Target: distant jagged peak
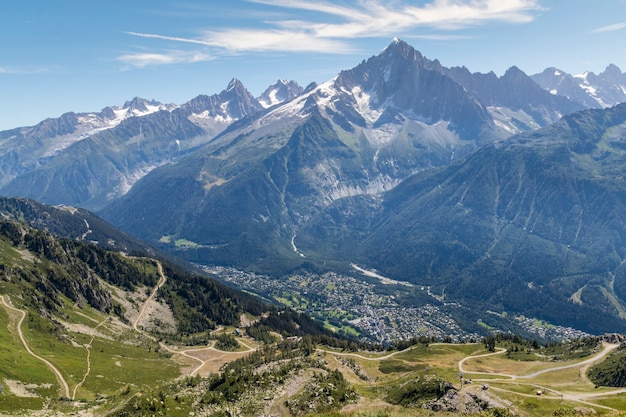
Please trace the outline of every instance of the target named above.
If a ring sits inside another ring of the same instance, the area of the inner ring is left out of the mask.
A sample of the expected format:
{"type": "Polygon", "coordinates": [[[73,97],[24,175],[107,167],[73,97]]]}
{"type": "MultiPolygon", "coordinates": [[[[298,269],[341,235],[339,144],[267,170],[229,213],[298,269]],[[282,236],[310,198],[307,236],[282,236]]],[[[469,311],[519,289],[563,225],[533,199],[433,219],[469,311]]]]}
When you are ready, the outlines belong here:
{"type": "Polygon", "coordinates": [[[109,105],[101,110],[100,115],[106,120],[114,119],[117,117],[115,113],[115,109],[109,105]]]}
{"type": "Polygon", "coordinates": [[[245,90],[245,88],[243,84],[240,80],[236,78],[232,78],[227,87],[225,91],[230,92],[228,91],[237,90],[245,90]]]}
{"type": "Polygon", "coordinates": [[[188,116],[194,114],[202,118],[211,118],[228,123],[264,109],[261,105],[246,88],[240,80],[236,78],[232,78],[225,89],[218,94],[208,95],[200,95],[189,101],[181,106],[183,112],[188,116]]]}
{"type": "Polygon", "coordinates": [[[585,80],[598,78],[617,82],[623,78],[625,74],[621,72],[623,71],[616,65],[612,63],[607,65],[604,71],[596,75],[593,71],[585,71],[581,73],[573,75],[573,77],[585,80]]]}
{"type": "Polygon", "coordinates": [[[607,75],[622,75],[622,70],[616,65],[612,63],[610,63],[606,68],[602,74],[607,75]]]}
{"type": "Polygon", "coordinates": [[[626,82],[626,78],[625,74],[623,74],[621,69],[616,65],[611,63],[607,66],[605,70],[596,77],[610,83],[622,85],[626,82]]]}
{"type": "Polygon", "coordinates": [[[518,67],[514,65],[513,65],[505,71],[503,77],[518,77],[522,76],[527,77],[527,74],[518,67]]]}
{"type": "Polygon", "coordinates": [[[392,41],[382,52],[380,55],[385,55],[389,57],[392,57],[404,59],[410,59],[418,61],[426,60],[424,56],[412,46],[404,41],[396,37],[392,41]]]}
{"type": "Polygon", "coordinates": [[[597,74],[591,71],[586,71],[572,75],[553,67],[546,68],[542,73],[533,75],[531,78],[543,88],[556,95],[561,95],[583,104],[586,108],[604,108],[613,106],[626,101],[626,74],[616,65],[611,63],[606,67],[604,71],[597,74]]]}
{"type": "Polygon", "coordinates": [[[153,107],[162,105],[157,101],[153,99],[149,101],[137,96],[131,100],[124,103],[123,108],[125,109],[136,110],[141,112],[145,112],[149,111],[148,106],[152,106],[153,107]]]}
{"type": "Polygon", "coordinates": [[[279,79],[273,84],[268,87],[268,89],[282,87],[299,87],[298,83],[296,81],[292,80],[283,79],[279,79]]]}
{"type": "Polygon", "coordinates": [[[163,110],[171,111],[179,106],[172,104],[165,105],[153,99],[151,100],[147,100],[140,97],[136,97],[129,101],[126,101],[122,107],[109,107],[102,110],[100,115],[106,119],[117,119],[129,117],[138,117],[148,115],[163,110]]]}
{"type": "Polygon", "coordinates": [[[319,84],[315,82],[310,82],[304,89],[303,94],[305,94],[309,93],[314,90],[319,86],[319,84]]]}
{"type": "Polygon", "coordinates": [[[281,103],[287,102],[302,94],[303,93],[303,89],[296,81],[284,79],[280,79],[268,87],[257,100],[260,102],[263,107],[268,108],[281,103]]]}
{"type": "Polygon", "coordinates": [[[556,77],[568,76],[569,74],[562,70],[556,67],[551,66],[545,69],[541,74],[548,75],[552,75],[556,77]]]}
{"type": "Polygon", "coordinates": [[[351,89],[355,84],[361,84],[366,90],[372,88],[379,81],[386,83],[390,80],[411,77],[415,72],[417,67],[431,68],[433,62],[429,61],[419,52],[407,43],[395,37],[394,39],[381,53],[361,62],[358,66],[352,69],[341,71],[337,78],[336,83],[339,88],[351,89]]]}
{"type": "Polygon", "coordinates": [[[239,79],[233,78],[228,84],[225,90],[224,90],[218,95],[222,101],[227,101],[231,100],[236,97],[240,100],[251,101],[257,102],[256,100],[249,91],[239,79]]]}
{"type": "Polygon", "coordinates": [[[389,49],[398,48],[409,48],[414,49],[413,47],[404,41],[397,37],[394,37],[387,47],[381,52],[383,52],[389,49]]]}

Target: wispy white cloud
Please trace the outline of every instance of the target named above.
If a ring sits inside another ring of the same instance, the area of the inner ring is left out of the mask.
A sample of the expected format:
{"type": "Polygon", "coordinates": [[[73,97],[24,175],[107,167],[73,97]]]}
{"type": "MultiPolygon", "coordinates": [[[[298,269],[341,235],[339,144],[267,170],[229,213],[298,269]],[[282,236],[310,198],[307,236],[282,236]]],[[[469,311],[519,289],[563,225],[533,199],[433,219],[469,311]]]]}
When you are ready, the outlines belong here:
{"type": "MultiPolygon", "coordinates": [[[[425,39],[453,39],[449,32],[494,22],[521,24],[531,22],[542,9],[538,0],[434,0],[421,6],[398,0],[358,0],[349,5],[345,3],[338,4],[323,0],[246,0],[251,3],[267,6],[289,15],[289,10],[301,18],[297,19],[286,18],[263,21],[260,27],[248,28],[222,28],[200,32],[199,36],[190,38],[147,33],[127,32],[133,36],[199,45],[208,48],[214,54],[276,51],[289,52],[303,52],[344,53],[357,52],[351,40],[362,38],[404,36],[413,38],[418,37],[425,39]],[[419,32],[432,29],[445,32],[442,34],[425,34],[419,32]]],[[[168,61],[169,56],[156,55],[145,62],[162,64],[181,61],[168,61]]]]}
{"type": "Polygon", "coordinates": [[[410,35],[406,36],[406,39],[416,39],[436,41],[447,41],[462,40],[475,39],[474,36],[461,35],[443,34],[421,34],[417,35],[410,35]]]}
{"type": "Polygon", "coordinates": [[[0,67],[0,74],[23,74],[42,74],[51,72],[48,68],[20,68],[4,67],[0,67]]]}
{"type": "Polygon", "coordinates": [[[186,38],[169,36],[155,34],[132,32],[126,32],[127,34],[139,37],[156,39],[172,41],[179,42],[197,44],[201,45],[210,46],[210,44],[203,40],[186,38]]]}
{"type": "Polygon", "coordinates": [[[283,29],[283,30],[226,29],[219,31],[206,31],[203,38],[205,43],[214,47],[235,53],[252,52],[282,51],[287,52],[308,52],[345,53],[355,52],[353,48],[346,42],[336,39],[316,36],[308,31],[283,29]]]}
{"type": "Polygon", "coordinates": [[[620,23],[614,24],[598,28],[592,31],[592,33],[593,33],[613,32],[626,28],[626,22],[622,22],[620,23]]]}
{"type": "Polygon", "coordinates": [[[369,0],[360,0],[352,7],[340,6],[323,1],[281,0],[248,0],[251,2],[291,9],[312,11],[345,19],[339,23],[323,23],[308,21],[284,21],[272,22],[278,26],[290,28],[298,27],[309,31],[319,37],[355,38],[385,36],[426,27],[444,30],[456,30],[496,21],[517,24],[531,22],[535,17],[535,12],[542,10],[537,0],[435,0],[420,7],[397,1],[369,0]]]}
{"type": "Polygon", "coordinates": [[[117,60],[125,63],[137,68],[141,68],[152,65],[158,65],[182,63],[194,63],[207,61],[214,58],[210,55],[196,52],[178,51],[170,51],[166,53],[134,53],[122,55],[117,58],[117,60]]]}

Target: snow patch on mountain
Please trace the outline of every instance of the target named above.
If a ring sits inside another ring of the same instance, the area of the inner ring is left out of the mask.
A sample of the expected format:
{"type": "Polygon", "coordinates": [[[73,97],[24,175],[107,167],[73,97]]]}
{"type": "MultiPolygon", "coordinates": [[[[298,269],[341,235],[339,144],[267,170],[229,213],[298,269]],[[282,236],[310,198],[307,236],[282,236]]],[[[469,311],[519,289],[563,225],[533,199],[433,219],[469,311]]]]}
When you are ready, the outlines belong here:
{"type": "Polygon", "coordinates": [[[115,127],[128,118],[145,116],[163,110],[171,111],[178,106],[171,105],[164,105],[160,104],[145,104],[143,111],[139,109],[130,107],[110,107],[105,109],[99,113],[85,113],[79,114],[77,118],[78,124],[74,133],[68,135],[58,136],[54,138],[49,147],[41,156],[41,158],[46,158],[54,156],[76,143],[88,138],[98,133],[115,127]],[[106,117],[112,113],[114,118],[106,117]]]}
{"type": "Polygon", "coordinates": [[[356,107],[357,111],[361,114],[368,123],[368,124],[372,124],[378,120],[384,111],[380,109],[373,108],[371,104],[372,103],[371,94],[367,92],[362,91],[361,86],[356,86],[352,89],[351,94],[356,101],[356,107]]]}
{"type": "Polygon", "coordinates": [[[268,108],[274,106],[272,105],[280,104],[281,102],[277,97],[278,90],[274,89],[269,92],[268,97],[267,99],[259,99],[259,101],[263,106],[264,108],[268,108]]]}
{"type": "Polygon", "coordinates": [[[302,95],[271,110],[254,122],[254,127],[258,128],[265,125],[270,125],[277,122],[284,121],[294,118],[300,119],[308,117],[307,110],[312,104],[320,108],[328,106],[337,92],[332,88],[335,78],[331,80],[320,85],[306,94],[302,95]]]}
{"type": "Polygon", "coordinates": [[[161,162],[163,163],[150,165],[145,165],[119,178],[118,185],[115,187],[114,192],[107,194],[107,198],[111,199],[125,195],[131,189],[134,184],[142,178],[153,170],[164,165],[168,162],[166,161],[161,162]]]}
{"type": "Polygon", "coordinates": [[[363,185],[340,183],[327,194],[327,203],[329,204],[336,200],[343,198],[352,197],[360,195],[376,195],[390,190],[397,186],[402,181],[399,179],[386,176],[380,175],[372,179],[363,185]]]}
{"type": "Polygon", "coordinates": [[[614,64],[610,64],[604,71],[597,75],[589,71],[573,75],[568,74],[560,70],[553,68],[548,68],[541,73],[533,75],[531,78],[543,88],[553,94],[566,97],[572,101],[580,103],[588,108],[605,108],[613,106],[626,101],[626,74],[622,73],[621,69],[614,64]]]}
{"type": "Polygon", "coordinates": [[[284,79],[276,81],[276,83],[270,86],[266,90],[257,100],[264,108],[269,108],[282,103],[290,101],[299,95],[302,94],[303,90],[296,81],[290,81],[284,79]]]}
{"type": "Polygon", "coordinates": [[[500,128],[512,134],[516,134],[528,130],[532,130],[540,128],[540,127],[533,118],[523,111],[516,111],[508,108],[495,106],[490,106],[486,108],[492,116],[495,124],[500,128]]]}

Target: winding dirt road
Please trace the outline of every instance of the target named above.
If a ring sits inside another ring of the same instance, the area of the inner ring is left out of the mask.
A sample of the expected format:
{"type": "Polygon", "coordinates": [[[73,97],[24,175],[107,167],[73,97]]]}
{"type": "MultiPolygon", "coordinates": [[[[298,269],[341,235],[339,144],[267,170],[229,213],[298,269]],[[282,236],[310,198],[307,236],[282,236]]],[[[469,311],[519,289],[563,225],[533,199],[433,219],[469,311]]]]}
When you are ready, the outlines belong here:
{"type": "Polygon", "coordinates": [[[498,352],[491,353],[472,356],[469,356],[459,361],[458,366],[460,372],[466,372],[471,374],[488,375],[493,375],[505,377],[513,379],[531,379],[543,374],[546,373],[581,367],[586,367],[602,359],[611,352],[619,347],[619,344],[604,344],[603,349],[595,355],[583,361],[571,364],[549,368],[537,371],[530,374],[521,375],[487,372],[481,372],[467,371],[463,368],[463,364],[468,360],[478,358],[496,355],[505,353],[507,349],[498,348],[498,352]]]}
{"type": "Polygon", "coordinates": [[[13,307],[10,303],[10,299],[7,303],[8,295],[6,299],[2,294],[0,298],[4,306],[9,309],[19,313],[21,316],[16,326],[19,338],[28,354],[42,362],[54,373],[66,398],[70,398],[70,390],[68,384],[59,370],[50,362],[46,359],[34,353],[30,348],[23,334],[21,327],[23,322],[26,317],[26,311],[13,307]]]}
{"type": "MultiPolygon", "coordinates": [[[[570,364],[540,370],[529,374],[523,375],[508,374],[493,372],[487,372],[469,371],[464,368],[464,365],[467,360],[502,354],[506,352],[506,349],[498,348],[498,352],[469,356],[459,361],[458,366],[460,372],[475,375],[488,375],[506,378],[508,380],[531,379],[547,373],[576,368],[580,368],[583,381],[588,381],[584,375],[587,369],[594,363],[598,362],[620,346],[619,344],[612,344],[604,343],[602,350],[586,360],[570,364]]],[[[626,388],[619,389],[597,393],[571,392],[563,392],[550,388],[534,384],[528,384],[537,388],[548,394],[543,397],[547,399],[560,399],[573,401],[590,406],[611,410],[615,409],[595,403],[587,402],[591,399],[626,393],[626,388]]],[[[509,390],[499,387],[493,387],[494,390],[515,394],[521,396],[536,397],[536,395],[525,394],[509,390]]]]}
{"type": "MultiPolygon", "coordinates": [[[[216,349],[213,345],[205,347],[187,349],[183,350],[174,349],[159,341],[159,346],[168,352],[173,354],[177,354],[199,362],[199,365],[190,372],[190,376],[195,376],[206,366],[207,362],[219,359],[214,357],[204,360],[192,354],[212,351],[224,355],[240,355],[256,351],[256,348],[250,346],[238,338],[238,342],[244,346],[247,350],[234,352],[226,352],[216,349]]],[[[138,324],[146,313],[147,308],[149,304],[155,297],[158,291],[165,283],[167,279],[160,261],[155,260],[160,277],[159,281],[153,289],[149,297],[145,300],[143,305],[133,323],[132,328],[139,333],[156,342],[156,338],[139,328],[138,324]]],[[[220,331],[221,327],[213,331],[214,332],[220,331]]]]}

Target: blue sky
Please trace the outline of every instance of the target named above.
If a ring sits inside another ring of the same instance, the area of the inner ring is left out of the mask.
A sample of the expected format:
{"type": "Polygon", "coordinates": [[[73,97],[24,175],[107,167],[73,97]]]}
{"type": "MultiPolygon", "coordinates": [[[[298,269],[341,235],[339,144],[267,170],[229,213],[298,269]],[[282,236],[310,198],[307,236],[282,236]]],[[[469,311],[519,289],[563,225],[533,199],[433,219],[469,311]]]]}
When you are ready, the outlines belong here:
{"type": "Polygon", "coordinates": [[[396,37],[406,41],[430,59],[438,59],[445,67],[466,65],[473,73],[493,71],[500,75],[514,64],[530,75],[552,65],[572,74],[588,70],[599,73],[611,62],[626,70],[626,0],[336,0],[212,0],[150,1],[14,0],[4,2],[0,10],[0,130],[35,124],[48,117],[57,117],[68,111],[82,112],[97,111],[108,105],[120,105],[136,96],[168,103],[180,104],[200,94],[214,94],[224,89],[231,78],[236,77],[256,96],[277,79],[292,79],[304,86],[313,81],[322,82],[378,53],[396,37]]]}

